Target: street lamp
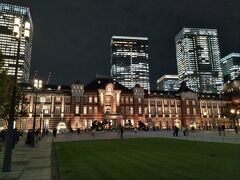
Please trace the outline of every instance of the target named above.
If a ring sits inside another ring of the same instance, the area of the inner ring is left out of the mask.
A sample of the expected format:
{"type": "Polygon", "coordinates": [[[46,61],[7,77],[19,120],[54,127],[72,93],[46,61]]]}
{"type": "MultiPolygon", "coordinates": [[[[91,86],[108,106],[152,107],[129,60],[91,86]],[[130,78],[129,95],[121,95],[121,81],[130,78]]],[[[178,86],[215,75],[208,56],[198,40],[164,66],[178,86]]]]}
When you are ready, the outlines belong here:
{"type": "Polygon", "coordinates": [[[29,22],[25,22],[25,24],[23,25],[20,18],[15,18],[14,23],[13,33],[15,36],[18,43],[17,50],[16,62],[15,71],[13,82],[13,86],[12,93],[10,110],[9,115],[8,126],[8,130],[6,140],[4,155],[3,162],[2,171],[5,172],[10,172],[11,170],[12,151],[13,133],[13,126],[15,114],[16,98],[16,92],[17,78],[19,62],[20,49],[21,39],[24,34],[24,38],[28,39],[30,35],[30,24],[29,22]]]}
{"type": "Polygon", "coordinates": [[[239,124],[239,120],[238,120],[240,112],[240,110],[232,109],[230,111],[233,116],[234,120],[234,124],[235,132],[238,133],[239,124]],[[236,119],[237,121],[237,126],[236,123],[236,119]]]}
{"type": "Polygon", "coordinates": [[[31,147],[34,147],[35,143],[35,131],[36,117],[36,113],[37,97],[37,89],[41,89],[42,87],[42,80],[35,79],[34,82],[35,97],[34,108],[34,112],[33,125],[32,134],[31,147]]]}
{"type": "MultiPolygon", "coordinates": [[[[40,98],[40,102],[42,103],[41,113],[40,122],[40,131],[42,135],[43,138],[42,130],[42,126],[43,112],[44,114],[43,110],[43,106],[45,102],[45,97],[44,96],[40,98]]],[[[43,129],[44,127],[44,119],[43,121],[43,129]]]]}

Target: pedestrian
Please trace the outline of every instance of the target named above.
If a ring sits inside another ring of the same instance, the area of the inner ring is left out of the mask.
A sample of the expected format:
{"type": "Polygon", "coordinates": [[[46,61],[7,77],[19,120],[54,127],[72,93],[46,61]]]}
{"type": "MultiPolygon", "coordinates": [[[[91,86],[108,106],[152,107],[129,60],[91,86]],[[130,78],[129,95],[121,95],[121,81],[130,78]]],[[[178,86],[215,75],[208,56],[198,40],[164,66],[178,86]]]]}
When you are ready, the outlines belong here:
{"type": "Polygon", "coordinates": [[[183,135],[186,136],[186,129],[187,128],[183,127],[183,135]]]}
{"type": "Polygon", "coordinates": [[[13,134],[12,145],[12,149],[13,151],[15,147],[15,143],[16,145],[19,139],[19,134],[16,128],[14,130],[13,128],[13,134]]]}
{"type": "Polygon", "coordinates": [[[43,127],[42,136],[43,137],[44,137],[46,133],[46,129],[44,128],[43,127]]]}
{"type": "Polygon", "coordinates": [[[176,136],[178,136],[178,134],[179,128],[176,126],[175,125],[176,136]]]}
{"type": "Polygon", "coordinates": [[[188,136],[189,132],[188,133],[188,128],[186,126],[185,131],[185,135],[188,136]]]}
{"type": "Polygon", "coordinates": [[[219,125],[218,128],[219,136],[221,136],[221,127],[219,125]]]}
{"type": "Polygon", "coordinates": [[[221,128],[223,136],[225,136],[225,125],[222,125],[221,128]]]}
{"type": "Polygon", "coordinates": [[[38,141],[42,138],[40,137],[39,136],[40,132],[41,134],[41,130],[39,129],[37,129],[35,133],[36,137],[35,136],[36,140],[36,143],[38,143],[38,141]]]}
{"type": "Polygon", "coordinates": [[[46,130],[46,135],[47,137],[49,132],[47,128],[46,130]]]}
{"type": "Polygon", "coordinates": [[[32,130],[30,130],[32,129],[28,130],[26,138],[26,140],[25,144],[31,145],[32,137],[32,130]]]}
{"type": "Polygon", "coordinates": [[[134,129],[136,135],[137,131],[137,128],[136,127],[134,129]]]}
{"type": "Polygon", "coordinates": [[[57,131],[57,129],[55,127],[53,130],[53,137],[56,137],[57,131]]]}
{"type": "Polygon", "coordinates": [[[121,135],[121,140],[123,137],[123,128],[122,126],[120,131],[121,135]]]}
{"type": "Polygon", "coordinates": [[[235,129],[235,133],[238,133],[238,127],[236,126],[233,128],[235,129]]]}
{"type": "Polygon", "coordinates": [[[77,135],[80,135],[80,128],[77,128],[77,135]]]}

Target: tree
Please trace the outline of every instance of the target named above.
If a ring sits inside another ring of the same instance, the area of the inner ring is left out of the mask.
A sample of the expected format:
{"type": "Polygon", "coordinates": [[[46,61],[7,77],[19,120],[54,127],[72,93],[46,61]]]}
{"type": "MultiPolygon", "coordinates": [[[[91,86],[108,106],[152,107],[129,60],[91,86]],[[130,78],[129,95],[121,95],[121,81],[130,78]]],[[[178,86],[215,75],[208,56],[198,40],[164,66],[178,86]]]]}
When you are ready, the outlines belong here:
{"type": "Polygon", "coordinates": [[[3,119],[6,123],[9,115],[9,113],[11,97],[12,82],[11,80],[7,74],[6,70],[3,67],[3,56],[1,52],[0,50],[0,119],[3,119]]]}
{"type": "MultiPolygon", "coordinates": [[[[9,116],[11,101],[11,96],[13,85],[13,80],[7,75],[7,71],[3,68],[4,63],[3,58],[1,51],[0,52],[0,119],[3,120],[5,125],[7,125],[9,116]]],[[[25,100],[25,98],[24,94],[18,91],[17,90],[16,101],[16,112],[15,116],[22,116],[26,115],[27,109],[26,109],[27,107],[23,105],[25,100]]]]}

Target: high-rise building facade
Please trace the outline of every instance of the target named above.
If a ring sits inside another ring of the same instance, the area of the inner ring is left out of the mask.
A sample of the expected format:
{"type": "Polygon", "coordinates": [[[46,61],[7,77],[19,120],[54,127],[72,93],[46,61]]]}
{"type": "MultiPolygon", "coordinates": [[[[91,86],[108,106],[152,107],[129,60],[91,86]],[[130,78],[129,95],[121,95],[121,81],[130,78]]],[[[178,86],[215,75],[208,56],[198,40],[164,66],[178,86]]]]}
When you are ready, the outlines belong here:
{"type": "Polygon", "coordinates": [[[148,50],[148,38],[146,37],[138,37],[118,36],[113,36],[111,40],[111,75],[115,81],[116,81],[125,86],[125,87],[132,88],[137,84],[138,84],[145,89],[150,90],[149,77],[149,73],[148,50]]]}
{"type": "Polygon", "coordinates": [[[3,68],[6,69],[9,76],[13,76],[15,73],[16,62],[17,56],[18,42],[15,35],[13,34],[14,24],[15,17],[20,19],[20,23],[22,27],[22,36],[20,39],[20,51],[19,58],[18,71],[17,78],[18,82],[28,82],[29,80],[30,69],[31,57],[32,41],[33,25],[31,17],[29,8],[15,5],[0,3],[0,49],[2,53],[3,57],[3,68]],[[24,25],[27,20],[30,24],[30,35],[27,41],[24,37],[24,25]]]}
{"type": "Polygon", "coordinates": [[[157,89],[163,91],[178,91],[180,87],[180,85],[179,80],[177,75],[163,75],[162,77],[157,80],[157,89]]]}
{"type": "Polygon", "coordinates": [[[175,38],[176,48],[176,54],[178,70],[179,79],[186,82],[188,87],[193,90],[198,92],[209,93],[218,93],[222,91],[223,85],[222,78],[222,74],[220,66],[220,52],[219,47],[217,29],[210,29],[188,28],[183,28],[178,34],[175,38]]]}
{"type": "Polygon", "coordinates": [[[228,55],[221,59],[221,66],[223,74],[224,82],[226,82],[232,80],[233,80],[239,76],[240,76],[240,53],[232,53],[228,55]]]}

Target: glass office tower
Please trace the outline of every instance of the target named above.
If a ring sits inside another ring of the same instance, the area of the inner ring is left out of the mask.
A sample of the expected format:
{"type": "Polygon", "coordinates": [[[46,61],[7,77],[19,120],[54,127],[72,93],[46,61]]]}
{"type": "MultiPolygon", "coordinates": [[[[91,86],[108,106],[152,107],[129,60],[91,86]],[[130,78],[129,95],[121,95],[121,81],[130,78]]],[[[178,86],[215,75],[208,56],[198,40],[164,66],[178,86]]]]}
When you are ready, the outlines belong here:
{"type": "Polygon", "coordinates": [[[233,80],[239,76],[240,76],[240,53],[232,53],[230,54],[225,57],[221,59],[221,67],[223,72],[224,82],[226,82],[232,80],[233,80]]]}
{"type": "Polygon", "coordinates": [[[178,91],[180,87],[180,85],[179,80],[177,75],[163,75],[162,77],[157,80],[157,89],[163,91],[178,91]]]}
{"type": "MultiPolygon", "coordinates": [[[[27,40],[22,36],[20,42],[20,50],[18,72],[17,76],[18,82],[29,82],[30,66],[31,59],[32,39],[33,26],[29,8],[15,5],[0,3],[0,49],[2,53],[3,57],[3,68],[7,70],[7,74],[12,77],[15,73],[16,62],[18,43],[16,38],[14,34],[13,36],[14,21],[15,17],[20,18],[20,22],[24,28],[24,24],[27,20],[30,24],[31,29],[30,32],[30,36],[28,40],[27,40]]],[[[24,34],[24,29],[23,31],[22,35],[23,34],[24,34]]]]}
{"type": "Polygon", "coordinates": [[[222,78],[222,74],[220,66],[220,54],[218,41],[217,30],[215,29],[210,29],[188,28],[183,28],[175,38],[176,48],[176,54],[178,70],[178,73],[180,81],[185,81],[190,89],[194,90],[198,92],[209,93],[221,93],[223,86],[222,78]]]}
{"type": "Polygon", "coordinates": [[[150,90],[149,77],[149,73],[148,50],[148,38],[146,37],[139,37],[117,36],[113,36],[111,40],[111,75],[115,81],[116,81],[129,88],[133,88],[136,84],[138,84],[145,89],[150,90]]]}

